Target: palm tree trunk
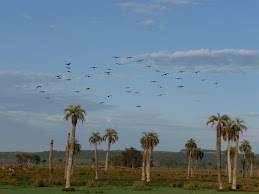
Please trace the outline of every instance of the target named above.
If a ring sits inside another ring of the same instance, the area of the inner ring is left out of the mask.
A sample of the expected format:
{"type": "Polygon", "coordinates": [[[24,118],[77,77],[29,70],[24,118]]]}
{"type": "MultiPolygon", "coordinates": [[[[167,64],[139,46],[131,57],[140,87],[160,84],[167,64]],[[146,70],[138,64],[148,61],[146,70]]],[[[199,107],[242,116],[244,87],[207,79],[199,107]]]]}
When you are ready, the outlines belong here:
{"type": "Polygon", "coordinates": [[[245,171],[246,159],[245,155],[246,153],[244,151],[244,158],[243,171],[243,178],[245,178],[245,171]]]}
{"type": "Polygon", "coordinates": [[[149,149],[148,159],[147,168],[147,180],[145,181],[150,182],[150,174],[151,160],[151,156],[152,148],[150,144],[149,149]]]}
{"type": "Polygon", "coordinates": [[[110,148],[110,138],[108,142],[108,147],[107,152],[105,166],[105,173],[107,173],[108,167],[109,156],[110,148]]]}
{"type": "Polygon", "coordinates": [[[227,152],[227,156],[228,170],[228,179],[229,181],[227,182],[231,183],[232,181],[232,177],[231,176],[232,174],[231,169],[232,171],[231,167],[230,154],[230,141],[228,137],[228,143],[227,152]]]}
{"type": "Polygon", "coordinates": [[[148,176],[149,166],[148,157],[149,159],[149,145],[147,148],[146,162],[146,178],[148,176]]]}
{"type": "Polygon", "coordinates": [[[65,168],[64,179],[66,179],[67,167],[68,163],[69,151],[69,147],[70,133],[68,133],[67,145],[66,150],[66,157],[65,168]]]}
{"type": "Polygon", "coordinates": [[[76,125],[74,124],[73,123],[72,128],[71,144],[69,152],[69,156],[67,168],[66,184],[66,187],[64,188],[71,188],[71,176],[72,164],[74,152],[74,148],[75,136],[76,125]]]}
{"type": "Polygon", "coordinates": [[[145,180],[146,179],[145,176],[145,167],[147,155],[147,148],[145,145],[144,152],[144,153],[142,165],[142,176],[141,180],[145,180]]]}
{"type": "Polygon", "coordinates": [[[217,129],[217,168],[218,176],[219,186],[219,190],[222,190],[223,188],[222,182],[221,171],[221,129],[219,126],[217,129]]]}
{"type": "Polygon", "coordinates": [[[50,150],[49,157],[49,167],[50,175],[50,179],[53,180],[53,165],[52,160],[53,146],[53,140],[51,140],[50,150]]]}
{"type": "Polygon", "coordinates": [[[189,159],[188,168],[187,179],[189,179],[190,175],[191,161],[191,150],[189,154],[189,159]]]}
{"type": "Polygon", "coordinates": [[[95,142],[95,168],[96,166],[95,178],[97,181],[98,177],[98,161],[97,148],[97,142],[95,142]]]}
{"type": "Polygon", "coordinates": [[[232,189],[235,190],[236,190],[237,182],[237,166],[238,152],[239,136],[239,132],[237,132],[236,139],[236,143],[235,154],[234,159],[233,174],[232,189]]]}
{"type": "Polygon", "coordinates": [[[195,176],[195,174],[197,166],[198,160],[196,158],[195,164],[194,171],[193,175],[195,176]]]}
{"type": "Polygon", "coordinates": [[[251,163],[250,167],[251,165],[250,172],[250,178],[252,175],[253,168],[252,165],[252,161],[251,163]]]}
{"type": "Polygon", "coordinates": [[[193,159],[191,157],[191,168],[190,169],[191,173],[191,177],[193,177],[193,170],[192,163],[193,159]]]}

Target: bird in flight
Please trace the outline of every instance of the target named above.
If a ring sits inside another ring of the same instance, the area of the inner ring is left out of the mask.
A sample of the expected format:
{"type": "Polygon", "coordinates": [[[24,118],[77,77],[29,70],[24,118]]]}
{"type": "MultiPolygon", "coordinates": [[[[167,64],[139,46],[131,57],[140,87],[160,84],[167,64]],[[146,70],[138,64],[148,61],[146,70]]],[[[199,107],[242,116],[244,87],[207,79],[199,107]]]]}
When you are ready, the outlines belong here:
{"type": "Polygon", "coordinates": [[[196,74],[200,72],[201,71],[194,71],[196,72],[192,72],[196,74]]]}
{"type": "Polygon", "coordinates": [[[183,78],[174,78],[179,80],[183,78]]]}
{"type": "Polygon", "coordinates": [[[139,105],[137,105],[136,108],[141,108],[141,106],[139,105]]]}
{"type": "Polygon", "coordinates": [[[36,89],[43,87],[39,85],[39,86],[36,87],[36,89]]]}
{"type": "Polygon", "coordinates": [[[201,79],[201,81],[206,81],[208,79],[201,79]]]}
{"type": "Polygon", "coordinates": [[[89,88],[84,89],[86,90],[90,90],[92,88],[87,87],[89,88]]]}
{"type": "Polygon", "coordinates": [[[105,72],[105,74],[110,75],[111,75],[111,72],[105,72]]]}
{"type": "Polygon", "coordinates": [[[56,76],[57,78],[61,76],[62,75],[58,75],[56,76]]]}
{"type": "Polygon", "coordinates": [[[165,88],[162,86],[157,86],[160,88],[165,88]]]}
{"type": "Polygon", "coordinates": [[[177,86],[177,88],[183,88],[185,86],[177,86]]]}
{"type": "Polygon", "coordinates": [[[65,64],[68,65],[68,66],[72,64],[70,63],[65,64]]]}
{"type": "Polygon", "coordinates": [[[182,73],[186,71],[178,71],[178,73],[182,73]]]}
{"type": "Polygon", "coordinates": [[[134,58],[135,57],[129,56],[125,58],[128,59],[134,58]]]}
{"type": "Polygon", "coordinates": [[[107,69],[108,71],[112,71],[112,69],[108,68],[107,69]]]}
{"type": "Polygon", "coordinates": [[[114,63],[117,65],[121,65],[121,63],[114,63]]]}
{"type": "Polygon", "coordinates": [[[68,78],[69,79],[65,79],[69,81],[72,79],[68,78]]]}
{"type": "Polygon", "coordinates": [[[84,76],[90,78],[92,76],[86,75],[84,76]]]}
{"type": "Polygon", "coordinates": [[[49,97],[45,97],[45,99],[49,99],[49,97]]]}
{"type": "Polygon", "coordinates": [[[110,98],[112,95],[110,95],[106,96],[106,97],[110,98]]]}
{"type": "Polygon", "coordinates": [[[99,104],[104,104],[104,102],[100,102],[99,104]]]}
{"type": "Polygon", "coordinates": [[[162,74],[162,76],[165,76],[169,74],[170,73],[164,73],[166,74],[162,74]]]}
{"type": "Polygon", "coordinates": [[[136,94],[140,94],[140,92],[135,92],[136,94]]]}
{"type": "Polygon", "coordinates": [[[149,67],[153,67],[153,65],[147,65],[146,67],[151,68],[149,67]]]}
{"type": "Polygon", "coordinates": [[[90,68],[94,69],[99,68],[94,66],[90,68]]]}
{"type": "Polygon", "coordinates": [[[65,72],[72,73],[71,71],[67,71],[65,72]]]}
{"type": "Polygon", "coordinates": [[[217,82],[213,84],[217,84],[216,85],[220,83],[221,82],[217,82]]]}
{"type": "Polygon", "coordinates": [[[79,93],[81,91],[76,90],[78,91],[74,91],[74,92],[79,93]]]}
{"type": "Polygon", "coordinates": [[[141,60],[137,60],[137,62],[141,62],[145,59],[139,59],[141,60]]]}
{"type": "Polygon", "coordinates": [[[154,83],[158,81],[149,81],[154,83]]]}
{"type": "Polygon", "coordinates": [[[121,57],[115,56],[112,58],[119,58],[121,57]]]}
{"type": "Polygon", "coordinates": [[[131,87],[125,87],[125,89],[129,89],[131,87]]]}
{"type": "Polygon", "coordinates": [[[163,96],[165,94],[160,94],[157,96],[163,96]]]}

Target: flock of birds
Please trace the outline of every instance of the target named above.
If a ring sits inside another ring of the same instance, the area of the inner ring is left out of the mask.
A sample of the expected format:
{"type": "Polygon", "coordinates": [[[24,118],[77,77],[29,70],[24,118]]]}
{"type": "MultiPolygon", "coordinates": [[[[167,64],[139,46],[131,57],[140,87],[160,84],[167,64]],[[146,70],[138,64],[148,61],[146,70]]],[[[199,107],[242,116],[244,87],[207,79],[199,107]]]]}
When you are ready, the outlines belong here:
{"type": "MultiPolygon", "coordinates": [[[[66,72],[67,73],[71,74],[71,63],[67,63],[65,64],[66,72]]],[[[39,93],[46,93],[46,90],[42,90],[44,87],[42,85],[38,85],[37,87],[36,85],[36,90],[39,90],[39,93]]],[[[146,65],[145,67],[158,73],[162,72],[158,69],[153,69],[154,66],[152,65],[146,65]]],[[[139,94],[141,93],[137,91],[135,92],[130,91],[131,87],[127,86],[123,88],[125,88],[125,92],[128,93],[132,93],[139,94]]],[[[109,68],[108,67],[104,73],[107,76],[111,76],[113,71],[113,69],[109,68]]],[[[62,75],[55,75],[56,79],[60,80],[62,79],[62,75]]],[[[163,76],[161,77],[167,76],[171,73],[167,72],[160,75],[163,76]]],[[[91,66],[90,68],[93,70],[98,69],[98,67],[96,66],[91,66]]],[[[135,61],[135,62],[140,63],[145,60],[143,59],[140,59],[135,61]]],[[[184,78],[182,77],[175,77],[174,79],[178,80],[182,80],[184,78]]],[[[186,72],[182,70],[177,72],[179,74],[177,75],[182,74],[186,72]]],[[[119,66],[124,64],[117,62],[116,61],[115,65],[119,66]]],[[[90,78],[92,78],[92,75],[88,75],[88,74],[83,77],[90,78]]],[[[157,83],[159,81],[155,80],[152,80],[149,82],[153,83],[157,83]]],[[[134,58],[133,56],[129,56],[124,59],[127,59],[125,60],[134,58]]],[[[184,88],[184,85],[178,85],[177,88],[184,88]]],[[[73,79],[71,78],[65,78],[66,81],[70,81],[73,79]]],[[[50,98],[49,96],[45,96],[44,99],[49,100],[50,98]]],[[[193,74],[197,74],[201,72],[199,71],[194,71],[193,74]]],[[[207,81],[208,80],[204,78],[200,80],[203,82],[207,81]]],[[[114,56],[113,58],[117,59],[121,58],[119,56],[114,56]]],[[[106,95],[106,98],[110,98],[113,96],[111,95],[106,95]]],[[[163,93],[159,93],[161,94],[157,94],[157,96],[161,96],[160,97],[164,95],[163,93]]],[[[84,89],[87,90],[91,90],[93,89],[88,87],[84,89]]],[[[79,93],[80,91],[80,90],[76,90],[72,92],[79,93]]],[[[100,102],[97,103],[99,104],[103,104],[106,102],[102,101],[100,102]]],[[[140,105],[136,105],[136,108],[141,108],[141,106],[140,105]]],[[[165,87],[161,85],[157,87],[159,88],[163,88],[165,87]]],[[[214,84],[216,85],[220,83],[221,82],[215,82],[214,84]]]]}

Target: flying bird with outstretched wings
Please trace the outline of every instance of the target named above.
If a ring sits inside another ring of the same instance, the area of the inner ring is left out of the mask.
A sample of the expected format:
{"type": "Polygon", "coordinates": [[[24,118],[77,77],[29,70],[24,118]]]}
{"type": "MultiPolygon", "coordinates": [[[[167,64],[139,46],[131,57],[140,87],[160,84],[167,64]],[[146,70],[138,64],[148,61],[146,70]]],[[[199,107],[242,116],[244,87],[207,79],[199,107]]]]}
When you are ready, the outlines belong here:
{"type": "Polygon", "coordinates": [[[185,86],[177,86],[177,88],[183,88],[185,86]]]}
{"type": "Polygon", "coordinates": [[[36,87],[36,89],[43,87],[39,85],[39,86],[36,87]]]}

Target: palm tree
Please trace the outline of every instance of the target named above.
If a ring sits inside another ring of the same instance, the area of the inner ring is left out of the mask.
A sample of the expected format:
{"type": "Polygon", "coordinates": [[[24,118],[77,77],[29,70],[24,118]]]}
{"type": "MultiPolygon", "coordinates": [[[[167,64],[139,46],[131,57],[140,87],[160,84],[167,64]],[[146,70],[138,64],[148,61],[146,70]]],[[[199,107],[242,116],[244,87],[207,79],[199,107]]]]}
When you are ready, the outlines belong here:
{"type": "Polygon", "coordinates": [[[65,188],[68,189],[72,188],[71,187],[71,176],[72,164],[74,152],[75,133],[77,122],[77,121],[81,121],[83,125],[83,123],[85,120],[84,116],[87,114],[85,110],[80,107],[82,106],[78,105],[75,105],[77,106],[70,105],[68,109],[67,107],[64,111],[65,115],[64,120],[67,121],[71,118],[72,124],[72,129],[71,144],[71,148],[69,151],[69,156],[67,169],[66,184],[65,188]]]}
{"type": "Polygon", "coordinates": [[[189,155],[188,171],[187,178],[188,180],[190,176],[190,171],[192,167],[192,151],[197,148],[197,143],[196,145],[195,140],[191,139],[190,140],[189,139],[185,145],[185,146],[187,150],[187,155],[189,155]]]}
{"type": "Polygon", "coordinates": [[[223,189],[221,173],[221,131],[223,127],[223,125],[227,126],[227,121],[229,120],[229,116],[227,115],[225,115],[221,116],[218,112],[217,115],[212,115],[209,117],[209,121],[207,123],[208,126],[210,123],[212,128],[216,123],[217,129],[217,166],[218,176],[219,186],[219,190],[221,190],[223,189]]]}
{"type": "Polygon", "coordinates": [[[243,171],[244,169],[243,178],[244,178],[245,173],[247,176],[247,172],[245,171],[246,159],[246,154],[248,154],[251,150],[252,148],[249,141],[247,140],[243,140],[245,141],[241,142],[241,144],[239,148],[240,151],[244,153],[244,160],[243,171]]]}
{"type": "Polygon", "coordinates": [[[69,145],[70,137],[70,133],[68,133],[67,143],[66,150],[66,155],[65,168],[64,179],[66,179],[67,169],[69,154],[69,145]]]}
{"type": "Polygon", "coordinates": [[[142,165],[142,176],[141,180],[145,180],[146,179],[145,174],[145,166],[147,158],[148,146],[150,145],[148,144],[149,140],[148,133],[144,132],[142,132],[143,135],[140,140],[141,146],[143,149],[144,147],[144,153],[142,165]]]}
{"type": "MultiPolygon", "coordinates": [[[[74,144],[74,155],[77,155],[81,150],[81,144],[78,143],[78,140],[75,139],[74,144]]],[[[73,171],[74,167],[73,169],[74,164],[73,166],[74,162],[74,158],[73,156],[72,165],[71,175],[73,175],[73,171]]],[[[69,146],[69,150],[71,146],[71,145],[70,143],[69,146]]]]}
{"type": "Polygon", "coordinates": [[[50,145],[51,143],[50,147],[49,160],[49,166],[50,176],[50,180],[53,180],[53,165],[52,161],[53,157],[53,140],[51,140],[51,141],[50,145]]]}
{"type": "Polygon", "coordinates": [[[231,169],[232,167],[233,161],[235,154],[235,147],[232,147],[231,145],[230,150],[230,155],[231,163],[230,161],[231,165],[231,169]]]}
{"type": "Polygon", "coordinates": [[[95,145],[95,169],[96,167],[95,179],[98,179],[98,161],[97,148],[97,144],[98,142],[99,146],[102,141],[102,137],[101,137],[99,132],[96,133],[92,132],[92,135],[89,139],[90,145],[93,144],[95,145]]]}
{"type": "Polygon", "coordinates": [[[150,175],[151,159],[151,155],[152,151],[154,148],[154,147],[158,145],[159,141],[157,133],[152,131],[153,132],[148,133],[148,142],[149,148],[148,146],[147,162],[146,170],[147,172],[147,180],[145,181],[150,182],[150,175]]]}
{"type": "Polygon", "coordinates": [[[228,142],[227,153],[227,166],[229,182],[230,184],[232,180],[231,174],[232,175],[231,169],[232,170],[231,166],[230,155],[230,141],[233,141],[234,139],[233,120],[229,119],[227,121],[223,123],[222,133],[223,139],[223,140],[228,142]]]}
{"type": "Polygon", "coordinates": [[[202,160],[203,156],[204,158],[204,152],[200,149],[202,148],[198,148],[193,151],[193,156],[196,161],[195,164],[194,170],[194,174],[195,176],[195,172],[197,167],[198,160],[202,160]]]}
{"type": "Polygon", "coordinates": [[[236,143],[235,152],[234,162],[233,173],[232,190],[236,190],[237,173],[237,165],[238,151],[239,137],[240,131],[243,135],[243,131],[246,131],[247,129],[246,125],[245,127],[245,123],[244,121],[237,118],[236,117],[236,121],[235,119],[233,124],[234,134],[236,135],[234,135],[236,143]]]}
{"type": "Polygon", "coordinates": [[[248,158],[248,160],[250,163],[250,178],[252,176],[253,168],[253,163],[255,162],[256,156],[254,152],[250,152],[247,158],[248,158]]]}
{"type": "Polygon", "coordinates": [[[95,157],[92,157],[91,159],[92,165],[92,169],[94,169],[95,157]]]}
{"type": "Polygon", "coordinates": [[[115,142],[119,140],[118,135],[118,133],[113,129],[106,129],[106,133],[103,137],[103,139],[106,143],[106,140],[108,140],[108,146],[106,158],[105,165],[105,173],[107,173],[108,168],[109,156],[110,148],[110,144],[114,144],[115,142]]]}

